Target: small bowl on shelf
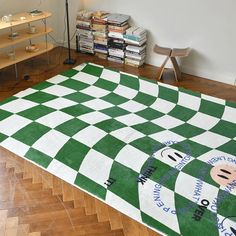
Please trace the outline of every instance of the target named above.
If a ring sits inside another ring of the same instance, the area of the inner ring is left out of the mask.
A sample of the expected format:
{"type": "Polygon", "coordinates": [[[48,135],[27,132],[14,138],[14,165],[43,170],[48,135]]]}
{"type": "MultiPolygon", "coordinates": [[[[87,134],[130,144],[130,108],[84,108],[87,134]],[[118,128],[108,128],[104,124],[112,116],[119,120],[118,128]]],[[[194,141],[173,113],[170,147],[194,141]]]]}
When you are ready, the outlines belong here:
{"type": "Polygon", "coordinates": [[[35,44],[31,44],[31,45],[26,46],[25,50],[27,51],[25,52],[35,52],[39,50],[39,49],[35,44]]]}

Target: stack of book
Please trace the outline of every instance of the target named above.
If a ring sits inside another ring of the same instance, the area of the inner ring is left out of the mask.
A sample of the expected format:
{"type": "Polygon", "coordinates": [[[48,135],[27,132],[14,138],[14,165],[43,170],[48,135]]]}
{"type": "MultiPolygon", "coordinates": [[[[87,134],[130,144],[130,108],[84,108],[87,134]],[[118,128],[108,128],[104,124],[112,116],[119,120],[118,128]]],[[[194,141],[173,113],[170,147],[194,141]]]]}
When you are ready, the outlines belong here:
{"type": "Polygon", "coordinates": [[[86,53],[94,54],[94,41],[92,27],[92,20],[93,12],[89,12],[84,10],[77,13],[77,32],[78,32],[77,36],[78,48],[77,50],[81,52],[86,53]]]}
{"type": "Polygon", "coordinates": [[[93,14],[92,26],[94,38],[94,47],[95,55],[103,59],[107,59],[108,49],[108,35],[107,20],[108,12],[98,11],[93,14]]]}
{"type": "Polygon", "coordinates": [[[129,27],[128,21],[130,17],[128,15],[118,14],[110,14],[108,17],[108,39],[109,37],[108,46],[108,51],[109,53],[108,60],[113,61],[120,63],[124,63],[125,53],[125,49],[126,45],[125,44],[124,37],[123,37],[126,31],[129,27]]]}
{"type": "Polygon", "coordinates": [[[147,34],[146,30],[142,28],[133,26],[134,27],[131,27],[127,30],[125,36],[124,34],[124,39],[127,45],[125,53],[125,63],[132,66],[138,67],[144,64],[146,55],[146,50],[147,34]]]}

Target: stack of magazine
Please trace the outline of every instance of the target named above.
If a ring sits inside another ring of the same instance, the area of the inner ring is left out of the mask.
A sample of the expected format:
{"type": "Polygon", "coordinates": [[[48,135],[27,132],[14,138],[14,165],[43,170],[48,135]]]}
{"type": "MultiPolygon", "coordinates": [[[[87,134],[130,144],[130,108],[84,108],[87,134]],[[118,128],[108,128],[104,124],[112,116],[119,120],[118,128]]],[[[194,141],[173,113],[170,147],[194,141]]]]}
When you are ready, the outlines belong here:
{"type": "Polygon", "coordinates": [[[98,11],[93,14],[92,26],[94,38],[94,47],[95,55],[103,59],[107,59],[108,51],[108,35],[107,20],[108,12],[98,11]]]}
{"type": "Polygon", "coordinates": [[[108,39],[109,37],[108,46],[108,51],[109,53],[108,60],[113,61],[120,63],[124,63],[125,53],[125,49],[126,45],[123,37],[126,31],[129,27],[128,21],[130,17],[130,16],[122,14],[110,14],[107,19],[108,23],[108,39]]]}
{"type": "Polygon", "coordinates": [[[124,34],[124,39],[127,45],[126,47],[125,56],[125,63],[132,66],[138,67],[144,64],[146,55],[146,50],[147,34],[146,30],[140,27],[133,26],[128,29],[127,30],[125,36],[124,34]]]}
{"type": "Polygon", "coordinates": [[[93,12],[91,12],[83,10],[83,11],[78,12],[77,17],[77,33],[78,51],[86,53],[94,54],[94,43],[92,27],[92,20],[93,12]]]}

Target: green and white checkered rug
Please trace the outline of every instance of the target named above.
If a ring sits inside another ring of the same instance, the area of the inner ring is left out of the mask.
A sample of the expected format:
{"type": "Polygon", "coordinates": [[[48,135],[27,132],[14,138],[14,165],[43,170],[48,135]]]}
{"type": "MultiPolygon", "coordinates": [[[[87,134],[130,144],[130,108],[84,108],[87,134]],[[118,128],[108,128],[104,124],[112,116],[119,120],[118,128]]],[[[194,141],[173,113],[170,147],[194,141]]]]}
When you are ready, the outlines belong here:
{"type": "Polygon", "coordinates": [[[164,234],[194,236],[205,235],[234,235],[236,227],[236,103],[230,102],[187,90],[160,83],[156,83],[143,78],[105,68],[101,66],[89,63],[84,64],[19,93],[0,104],[0,140],[1,146],[24,158],[33,162],[45,169],[49,172],[95,196],[132,218],[147,225],[164,234]]]}

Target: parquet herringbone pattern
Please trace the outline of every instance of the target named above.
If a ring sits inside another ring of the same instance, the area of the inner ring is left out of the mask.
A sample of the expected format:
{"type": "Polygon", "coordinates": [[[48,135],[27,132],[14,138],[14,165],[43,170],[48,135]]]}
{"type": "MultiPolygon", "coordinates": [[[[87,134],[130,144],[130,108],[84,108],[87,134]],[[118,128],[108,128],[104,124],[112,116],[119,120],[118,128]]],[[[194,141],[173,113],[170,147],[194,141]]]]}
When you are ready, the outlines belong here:
{"type": "Polygon", "coordinates": [[[24,236],[28,235],[33,236],[43,235],[48,236],[75,236],[79,235],[94,236],[151,236],[158,235],[146,227],[138,223],[96,199],[76,188],[68,184],[27,161],[20,158],[1,147],[0,152],[0,206],[0,236],[24,236]]]}

